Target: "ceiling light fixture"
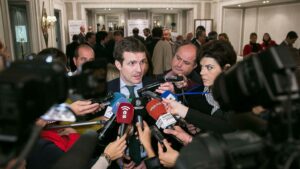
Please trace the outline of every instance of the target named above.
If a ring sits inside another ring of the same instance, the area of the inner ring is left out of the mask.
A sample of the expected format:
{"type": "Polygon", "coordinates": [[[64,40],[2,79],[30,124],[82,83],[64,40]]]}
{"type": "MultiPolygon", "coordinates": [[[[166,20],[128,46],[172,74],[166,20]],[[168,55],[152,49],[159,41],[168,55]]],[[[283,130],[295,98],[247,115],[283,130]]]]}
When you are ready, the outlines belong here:
{"type": "Polygon", "coordinates": [[[240,3],[239,5],[236,6],[241,7],[240,3]]]}

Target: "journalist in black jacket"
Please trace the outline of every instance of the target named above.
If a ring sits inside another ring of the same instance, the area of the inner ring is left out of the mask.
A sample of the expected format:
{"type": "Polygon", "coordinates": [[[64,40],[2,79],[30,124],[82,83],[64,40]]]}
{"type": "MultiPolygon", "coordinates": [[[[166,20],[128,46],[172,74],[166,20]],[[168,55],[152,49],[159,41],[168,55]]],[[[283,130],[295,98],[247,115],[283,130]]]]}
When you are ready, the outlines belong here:
{"type": "Polygon", "coordinates": [[[207,131],[211,131],[219,133],[225,133],[234,131],[234,129],[230,123],[228,118],[231,114],[228,112],[224,112],[212,95],[211,88],[213,84],[215,79],[221,72],[226,71],[230,67],[236,62],[236,55],[233,48],[229,43],[221,41],[213,41],[203,46],[203,50],[200,54],[200,75],[203,81],[203,87],[198,90],[205,93],[202,95],[195,96],[194,103],[198,103],[198,107],[197,110],[187,107],[183,105],[178,102],[169,100],[164,100],[167,110],[172,113],[180,116],[201,129],[207,131]]]}

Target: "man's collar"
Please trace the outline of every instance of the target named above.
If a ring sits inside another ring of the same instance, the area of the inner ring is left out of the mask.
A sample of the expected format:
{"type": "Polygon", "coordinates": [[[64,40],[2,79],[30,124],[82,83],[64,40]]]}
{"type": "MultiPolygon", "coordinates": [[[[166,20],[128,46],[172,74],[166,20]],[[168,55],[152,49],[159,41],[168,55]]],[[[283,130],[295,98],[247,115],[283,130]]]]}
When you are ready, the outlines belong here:
{"type": "MultiPolygon", "coordinates": [[[[127,84],[123,81],[121,77],[120,78],[120,89],[126,86],[127,84]]],[[[142,88],[143,86],[142,82],[141,82],[137,84],[133,84],[138,88],[142,88]]]]}

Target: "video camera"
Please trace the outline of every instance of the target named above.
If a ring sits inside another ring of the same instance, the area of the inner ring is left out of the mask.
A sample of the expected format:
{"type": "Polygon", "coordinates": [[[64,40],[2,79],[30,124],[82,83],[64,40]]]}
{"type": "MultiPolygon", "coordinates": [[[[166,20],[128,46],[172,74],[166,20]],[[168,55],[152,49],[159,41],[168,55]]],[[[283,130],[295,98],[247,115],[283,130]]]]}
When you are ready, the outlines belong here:
{"type": "Polygon", "coordinates": [[[43,60],[29,60],[27,61],[19,61],[12,63],[10,67],[4,70],[0,74],[0,157],[0,166],[5,165],[9,160],[20,152],[29,138],[36,120],[48,110],[52,105],[64,102],[68,95],[70,90],[77,93],[81,94],[85,97],[98,95],[98,97],[106,94],[106,65],[102,62],[100,65],[100,70],[94,67],[95,63],[87,63],[84,70],[81,74],[70,77],[66,76],[66,69],[64,65],[58,62],[51,62],[49,63],[43,60]]]}
{"type": "Polygon", "coordinates": [[[222,110],[234,110],[238,112],[245,112],[251,110],[252,107],[259,105],[263,106],[271,111],[268,122],[268,129],[263,135],[259,135],[251,131],[240,131],[221,135],[210,133],[204,135],[200,135],[194,138],[192,143],[182,149],[179,157],[176,162],[176,168],[180,169],[195,168],[200,168],[204,169],[213,168],[232,168],[255,169],[300,168],[300,158],[299,139],[300,135],[298,132],[300,121],[299,112],[299,107],[295,107],[293,103],[299,99],[299,90],[294,71],[296,65],[288,48],[280,46],[273,47],[261,53],[246,58],[226,72],[220,74],[214,82],[213,91],[214,98],[218,101],[222,110]]]}

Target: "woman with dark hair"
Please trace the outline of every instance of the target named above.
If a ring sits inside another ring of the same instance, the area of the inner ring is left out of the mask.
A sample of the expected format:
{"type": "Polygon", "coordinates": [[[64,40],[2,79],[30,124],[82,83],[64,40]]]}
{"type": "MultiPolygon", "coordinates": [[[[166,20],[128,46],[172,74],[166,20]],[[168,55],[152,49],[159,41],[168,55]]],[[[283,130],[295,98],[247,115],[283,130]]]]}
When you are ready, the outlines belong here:
{"type": "Polygon", "coordinates": [[[212,131],[222,133],[230,132],[234,130],[232,126],[227,122],[228,113],[222,111],[217,101],[216,102],[212,95],[211,88],[217,76],[222,72],[228,70],[231,66],[235,64],[237,56],[233,48],[229,42],[217,40],[210,42],[203,46],[203,50],[200,54],[200,74],[203,81],[204,86],[202,91],[206,94],[195,96],[195,102],[197,102],[199,109],[195,110],[185,106],[176,101],[168,100],[164,100],[167,109],[170,113],[181,116],[181,117],[186,119],[188,122],[205,131],[212,131]]]}
{"type": "Polygon", "coordinates": [[[262,41],[261,45],[262,50],[265,50],[273,46],[276,46],[277,45],[275,41],[271,39],[270,35],[268,34],[270,33],[265,33],[263,36],[263,40],[262,38],[263,42],[262,41]]]}
{"type": "Polygon", "coordinates": [[[261,50],[261,46],[258,42],[257,44],[257,34],[254,32],[250,34],[250,42],[244,46],[243,53],[243,57],[249,56],[251,54],[255,53],[259,53],[262,49],[261,50]]]}

